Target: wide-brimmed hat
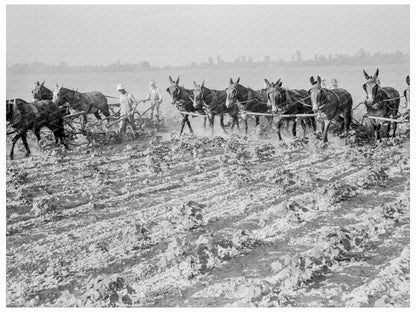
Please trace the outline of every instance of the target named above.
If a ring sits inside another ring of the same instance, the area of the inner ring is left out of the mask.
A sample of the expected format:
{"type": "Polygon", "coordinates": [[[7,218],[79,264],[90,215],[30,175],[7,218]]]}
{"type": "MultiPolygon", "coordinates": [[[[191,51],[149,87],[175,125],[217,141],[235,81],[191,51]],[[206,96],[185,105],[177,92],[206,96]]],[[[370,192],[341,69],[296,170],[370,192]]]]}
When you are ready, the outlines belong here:
{"type": "Polygon", "coordinates": [[[117,91],[124,90],[126,89],[124,87],[123,84],[118,84],[117,87],[117,91]]]}

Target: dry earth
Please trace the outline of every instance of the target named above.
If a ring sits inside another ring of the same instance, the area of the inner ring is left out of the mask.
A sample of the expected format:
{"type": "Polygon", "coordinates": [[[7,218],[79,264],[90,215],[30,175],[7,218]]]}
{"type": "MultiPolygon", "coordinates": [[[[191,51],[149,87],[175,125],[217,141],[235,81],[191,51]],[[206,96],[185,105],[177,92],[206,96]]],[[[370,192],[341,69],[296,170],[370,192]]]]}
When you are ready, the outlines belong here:
{"type": "MultiPolygon", "coordinates": [[[[253,136],[177,136],[150,131],[137,140],[120,143],[116,135],[106,142],[98,138],[67,151],[45,144],[41,151],[35,149],[32,157],[7,160],[7,306],[259,306],[345,306],[350,307],[367,306],[409,307],[409,191],[409,137],[402,131],[399,137],[375,145],[371,143],[360,144],[359,135],[345,140],[331,135],[329,146],[324,146],[309,133],[309,139],[296,139],[286,136],[284,143],[277,143],[274,133],[260,138],[253,136]]],[[[23,146],[17,146],[17,156],[23,155],[23,146]]]]}

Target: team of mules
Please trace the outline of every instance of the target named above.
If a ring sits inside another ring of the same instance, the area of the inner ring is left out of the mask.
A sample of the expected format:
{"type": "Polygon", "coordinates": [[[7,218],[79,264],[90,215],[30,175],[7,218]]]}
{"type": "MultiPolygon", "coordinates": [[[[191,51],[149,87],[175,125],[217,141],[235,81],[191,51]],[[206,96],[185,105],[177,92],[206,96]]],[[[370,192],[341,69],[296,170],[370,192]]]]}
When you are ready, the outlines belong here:
{"type": "MultiPolygon", "coordinates": [[[[281,140],[281,127],[286,122],[292,122],[292,135],[296,136],[296,129],[298,120],[303,130],[303,136],[306,136],[307,126],[316,131],[316,122],[321,124],[324,142],[328,142],[328,130],[331,122],[338,121],[345,132],[349,130],[352,119],[353,101],[350,93],[346,90],[341,88],[329,89],[323,87],[321,77],[310,77],[311,87],[308,91],[300,89],[288,89],[283,87],[280,79],[274,83],[265,79],[266,89],[256,90],[240,85],[240,77],[235,82],[230,78],[228,87],[224,90],[210,89],[204,86],[204,81],[199,85],[194,81],[194,89],[187,89],[179,85],[179,76],[175,81],[169,76],[170,85],[166,90],[172,98],[172,103],[182,115],[180,134],[181,136],[186,123],[191,133],[194,133],[189,119],[190,115],[204,116],[204,127],[207,119],[212,133],[214,129],[214,117],[219,115],[221,127],[226,134],[223,115],[227,114],[232,118],[231,131],[236,125],[239,130],[239,116],[244,121],[246,134],[248,130],[247,115],[251,114],[255,116],[256,128],[260,123],[260,116],[265,116],[271,126],[273,118],[277,118],[278,139],[281,140]]],[[[98,120],[102,120],[100,112],[109,118],[110,114],[106,96],[99,92],[89,92],[83,93],[56,85],[53,91],[44,86],[44,82],[37,81],[32,91],[34,102],[30,103],[20,99],[6,100],[6,119],[17,134],[13,137],[10,158],[13,158],[14,147],[17,141],[21,138],[27,151],[26,156],[30,155],[30,151],[27,141],[27,131],[32,129],[39,143],[40,139],[40,129],[46,125],[54,134],[56,143],[60,142],[66,147],[63,123],[63,115],[69,113],[65,106],[84,113],[85,123],[87,114],[93,114],[98,120]]],[[[381,87],[378,81],[379,69],[371,77],[364,71],[365,82],[363,86],[366,96],[364,103],[369,117],[373,117],[370,122],[375,132],[376,140],[381,140],[380,130],[383,122],[387,119],[391,121],[387,123],[387,137],[390,136],[391,124],[393,124],[393,138],[396,134],[397,123],[390,120],[399,116],[400,98],[404,97],[406,108],[410,102],[410,76],[406,77],[407,88],[401,97],[397,90],[391,87],[381,87]]]]}
{"type": "MultiPolygon", "coordinates": [[[[231,130],[236,124],[239,129],[239,115],[245,124],[245,133],[248,131],[247,115],[254,115],[256,127],[259,126],[260,116],[266,116],[270,124],[273,118],[277,118],[278,139],[281,140],[281,128],[284,123],[292,121],[292,135],[296,136],[297,121],[299,121],[303,130],[303,136],[306,137],[306,130],[309,126],[316,133],[316,121],[321,125],[323,141],[328,142],[328,131],[331,123],[338,123],[345,134],[349,130],[352,120],[353,102],[351,94],[343,88],[330,89],[323,87],[321,77],[310,77],[311,87],[308,91],[300,89],[292,89],[283,88],[280,79],[275,84],[265,79],[266,88],[261,90],[254,90],[240,84],[240,77],[235,82],[231,77],[228,87],[223,91],[209,89],[204,86],[204,82],[199,85],[194,81],[195,89],[190,90],[178,85],[179,78],[175,81],[169,76],[170,86],[167,90],[173,100],[172,104],[176,104],[179,111],[207,115],[212,132],[214,124],[214,117],[219,114],[221,127],[225,133],[224,122],[224,115],[229,114],[232,119],[231,130]]],[[[385,119],[393,119],[397,117],[400,100],[399,92],[391,87],[381,87],[377,84],[378,70],[372,78],[364,70],[364,75],[367,80],[363,87],[367,94],[364,102],[370,122],[375,130],[376,139],[381,141],[380,130],[383,121],[371,117],[381,117],[385,119]]],[[[397,123],[392,121],[387,123],[387,136],[389,136],[391,125],[393,123],[393,138],[396,134],[397,123]]],[[[189,127],[192,134],[193,132],[187,115],[183,114],[183,118],[180,133],[182,135],[185,121],[189,127]]],[[[410,88],[406,88],[403,96],[407,105],[410,100],[410,88]]],[[[410,79],[407,75],[406,82],[410,86],[410,79]]]]}

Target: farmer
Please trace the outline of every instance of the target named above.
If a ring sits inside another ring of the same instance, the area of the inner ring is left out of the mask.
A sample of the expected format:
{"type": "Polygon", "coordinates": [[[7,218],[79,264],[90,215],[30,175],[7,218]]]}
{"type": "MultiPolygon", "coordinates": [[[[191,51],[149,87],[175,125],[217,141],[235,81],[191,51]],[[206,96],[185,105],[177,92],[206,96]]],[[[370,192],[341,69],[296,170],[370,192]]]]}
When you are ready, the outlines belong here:
{"type": "Polygon", "coordinates": [[[156,108],[156,117],[158,121],[160,116],[160,111],[159,109],[162,102],[162,95],[160,91],[156,85],[155,81],[151,80],[149,86],[148,94],[146,100],[150,100],[151,102],[151,120],[153,120],[154,109],[156,108]]]}
{"type": "Polygon", "coordinates": [[[129,116],[121,121],[119,129],[120,134],[125,134],[126,132],[126,126],[128,122],[134,131],[136,129],[134,124],[133,115],[132,117],[133,111],[133,104],[137,104],[138,103],[134,97],[131,93],[127,92],[122,84],[118,84],[117,87],[117,91],[119,91],[120,95],[119,100],[120,98],[120,117],[122,117],[129,116]]]}

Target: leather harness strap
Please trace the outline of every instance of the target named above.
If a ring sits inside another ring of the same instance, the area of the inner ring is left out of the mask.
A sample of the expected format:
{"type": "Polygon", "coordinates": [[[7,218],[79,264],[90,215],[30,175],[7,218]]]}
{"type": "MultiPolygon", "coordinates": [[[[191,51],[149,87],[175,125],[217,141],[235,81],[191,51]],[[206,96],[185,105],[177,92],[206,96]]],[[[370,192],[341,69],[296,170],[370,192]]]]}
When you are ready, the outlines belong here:
{"type": "Polygon", "coordinates": [[[39,118],[40,116],[39,110],[38,109],[34,104],[30,103],[28,103],[28,105],[32,110],[35,116],[35,118],[39,118]]]}

